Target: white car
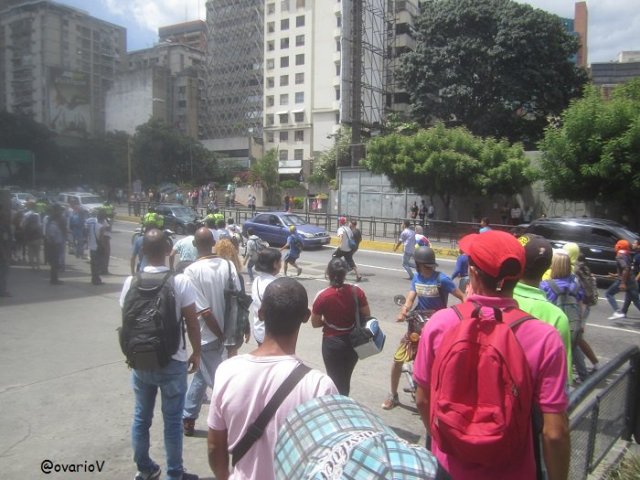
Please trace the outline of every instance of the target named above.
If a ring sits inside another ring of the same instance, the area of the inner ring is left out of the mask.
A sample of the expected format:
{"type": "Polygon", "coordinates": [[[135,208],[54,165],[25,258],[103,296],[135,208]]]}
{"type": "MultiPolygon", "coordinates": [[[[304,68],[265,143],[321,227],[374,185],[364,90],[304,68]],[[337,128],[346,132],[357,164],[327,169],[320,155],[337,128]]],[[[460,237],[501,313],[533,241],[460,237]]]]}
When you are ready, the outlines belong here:
{"type": "Polygon", "coordinates": [[[13,192],[10,196],[12,205],[17,208],[24,208],[27,202],[32,201],[36,201],[36,197],[30,193],[24,192],[13,192]]]}
{"type": "Polygon", "coordinates": [[[105,200],[101,197],[94,194],[82,192],[66,192],[58,194],[57,201],[71,207],[74,205],[79,205],[81,209],[85,211],[89,214],[95,214],[98,209],[104,206],[105,200]]]}

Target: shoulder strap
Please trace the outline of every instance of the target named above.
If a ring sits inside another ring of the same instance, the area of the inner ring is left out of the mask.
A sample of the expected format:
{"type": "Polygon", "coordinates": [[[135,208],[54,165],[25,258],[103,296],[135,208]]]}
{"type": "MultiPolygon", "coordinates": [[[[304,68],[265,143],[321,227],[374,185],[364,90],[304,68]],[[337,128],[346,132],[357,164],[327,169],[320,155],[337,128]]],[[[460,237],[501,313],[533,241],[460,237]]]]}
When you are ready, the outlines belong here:
{"type": "Polygon", "coordinates": [[[255,421],[251,424],[246,432],[234,448],[232,452],[232,464],[234,467],[262,435],[266,426],[284,400],[292,390],[311,369],[302,363],[299,363],[281,385],[267,404],[255,421]]]}
{"type": "MultiPolygon", "coordinates": [[[[493,306],[494,313],[497,321],[506,323],[512,330],[524,322],[534,318],[534,317],[516,308],[510,308],[502,310],[493,306]],[[510,320],[515,317],[515,320],[510,320]]],[[[458,317],[460,321],[464,320],[465,316],[477,316],[479,313],[482,306],[474,301],[469,301],[451,307],[458,317]]]]}
{"type": "Polygon", "coordinates": [[[552,279],[549,279],[548,278],[547,283],[553,292],[558,298],[562,293],[559,287],[556,282],[552,279]]]}
{"type": "Polygon", "coordinates": [[[359,309],[359,303],[357,295],[355,288],[357,288],[353,285],[351,285],[352,294],[354,298],[355,304],[355,327],[360,328],[361,326],[360,314],[359,309]]]}

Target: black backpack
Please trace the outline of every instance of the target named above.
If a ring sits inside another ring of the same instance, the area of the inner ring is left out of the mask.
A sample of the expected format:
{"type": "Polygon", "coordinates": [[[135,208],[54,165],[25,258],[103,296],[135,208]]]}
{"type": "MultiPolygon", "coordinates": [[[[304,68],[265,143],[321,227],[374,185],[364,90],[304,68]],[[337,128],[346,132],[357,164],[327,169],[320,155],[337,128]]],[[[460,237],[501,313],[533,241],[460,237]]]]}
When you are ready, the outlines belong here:
{"type": "Polygon", "coordinates": [[[119,331],[119,338],[122,351],[126,357],[127,364],[134,369],[150,371],[161,369],[167,365],[182,343],[184,348],[185,333],[182,318],[176,314],[176,302],[173,284],[173,272],[168,272],[164,274],[158,273],[138,272],[132,280],[130,288],[125,297],[122,313],[122,326],[119,331]]]}

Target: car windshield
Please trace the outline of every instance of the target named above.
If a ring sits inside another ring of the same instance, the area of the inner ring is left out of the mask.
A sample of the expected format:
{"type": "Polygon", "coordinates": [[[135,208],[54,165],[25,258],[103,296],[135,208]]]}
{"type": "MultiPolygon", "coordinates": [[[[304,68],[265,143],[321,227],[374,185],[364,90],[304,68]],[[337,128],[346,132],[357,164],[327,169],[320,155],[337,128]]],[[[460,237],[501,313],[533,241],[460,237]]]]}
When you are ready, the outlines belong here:
{"type": "Polygon", "coordinates": [[[286,226],[297,225],[295,226],[305,225],[307,222],[303,220],[303,219],[296,215],[284,215],[280,217],[285,226],[286,226]]]}
{"type": "Polygon", "coordinates": [[[103,199],[97,196],[84,196],[79,198],[82,204],[93,204],[104,203],[103,199]]]}
{"type": "Polygon", "coordinates": [[[17,196],[17,198],[21,200],[27,200],[36,198],[31,194],[29,193],[19,193],[15,195],[17,196]]]}
{"type": "Polygon", "coordinates": [[[194,218],[194,211],[186,207],[175,207],[177,208],[172,208],[171,210],[176,217],[181,218],[194,218]]]}

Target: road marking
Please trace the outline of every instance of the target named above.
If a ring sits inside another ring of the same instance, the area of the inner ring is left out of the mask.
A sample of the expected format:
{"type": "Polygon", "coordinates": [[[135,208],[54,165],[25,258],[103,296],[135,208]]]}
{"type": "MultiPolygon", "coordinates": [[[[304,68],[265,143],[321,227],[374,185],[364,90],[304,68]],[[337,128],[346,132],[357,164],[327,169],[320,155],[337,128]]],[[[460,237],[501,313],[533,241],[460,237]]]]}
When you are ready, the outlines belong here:
{"type": "Polygon", "coordinates": [[[635,334],[640,335],[640,331],[625,329],[624,328],[608,326],[595,324],[588,323],[585,325],[592,327],[616,331],[635,334]]]}

